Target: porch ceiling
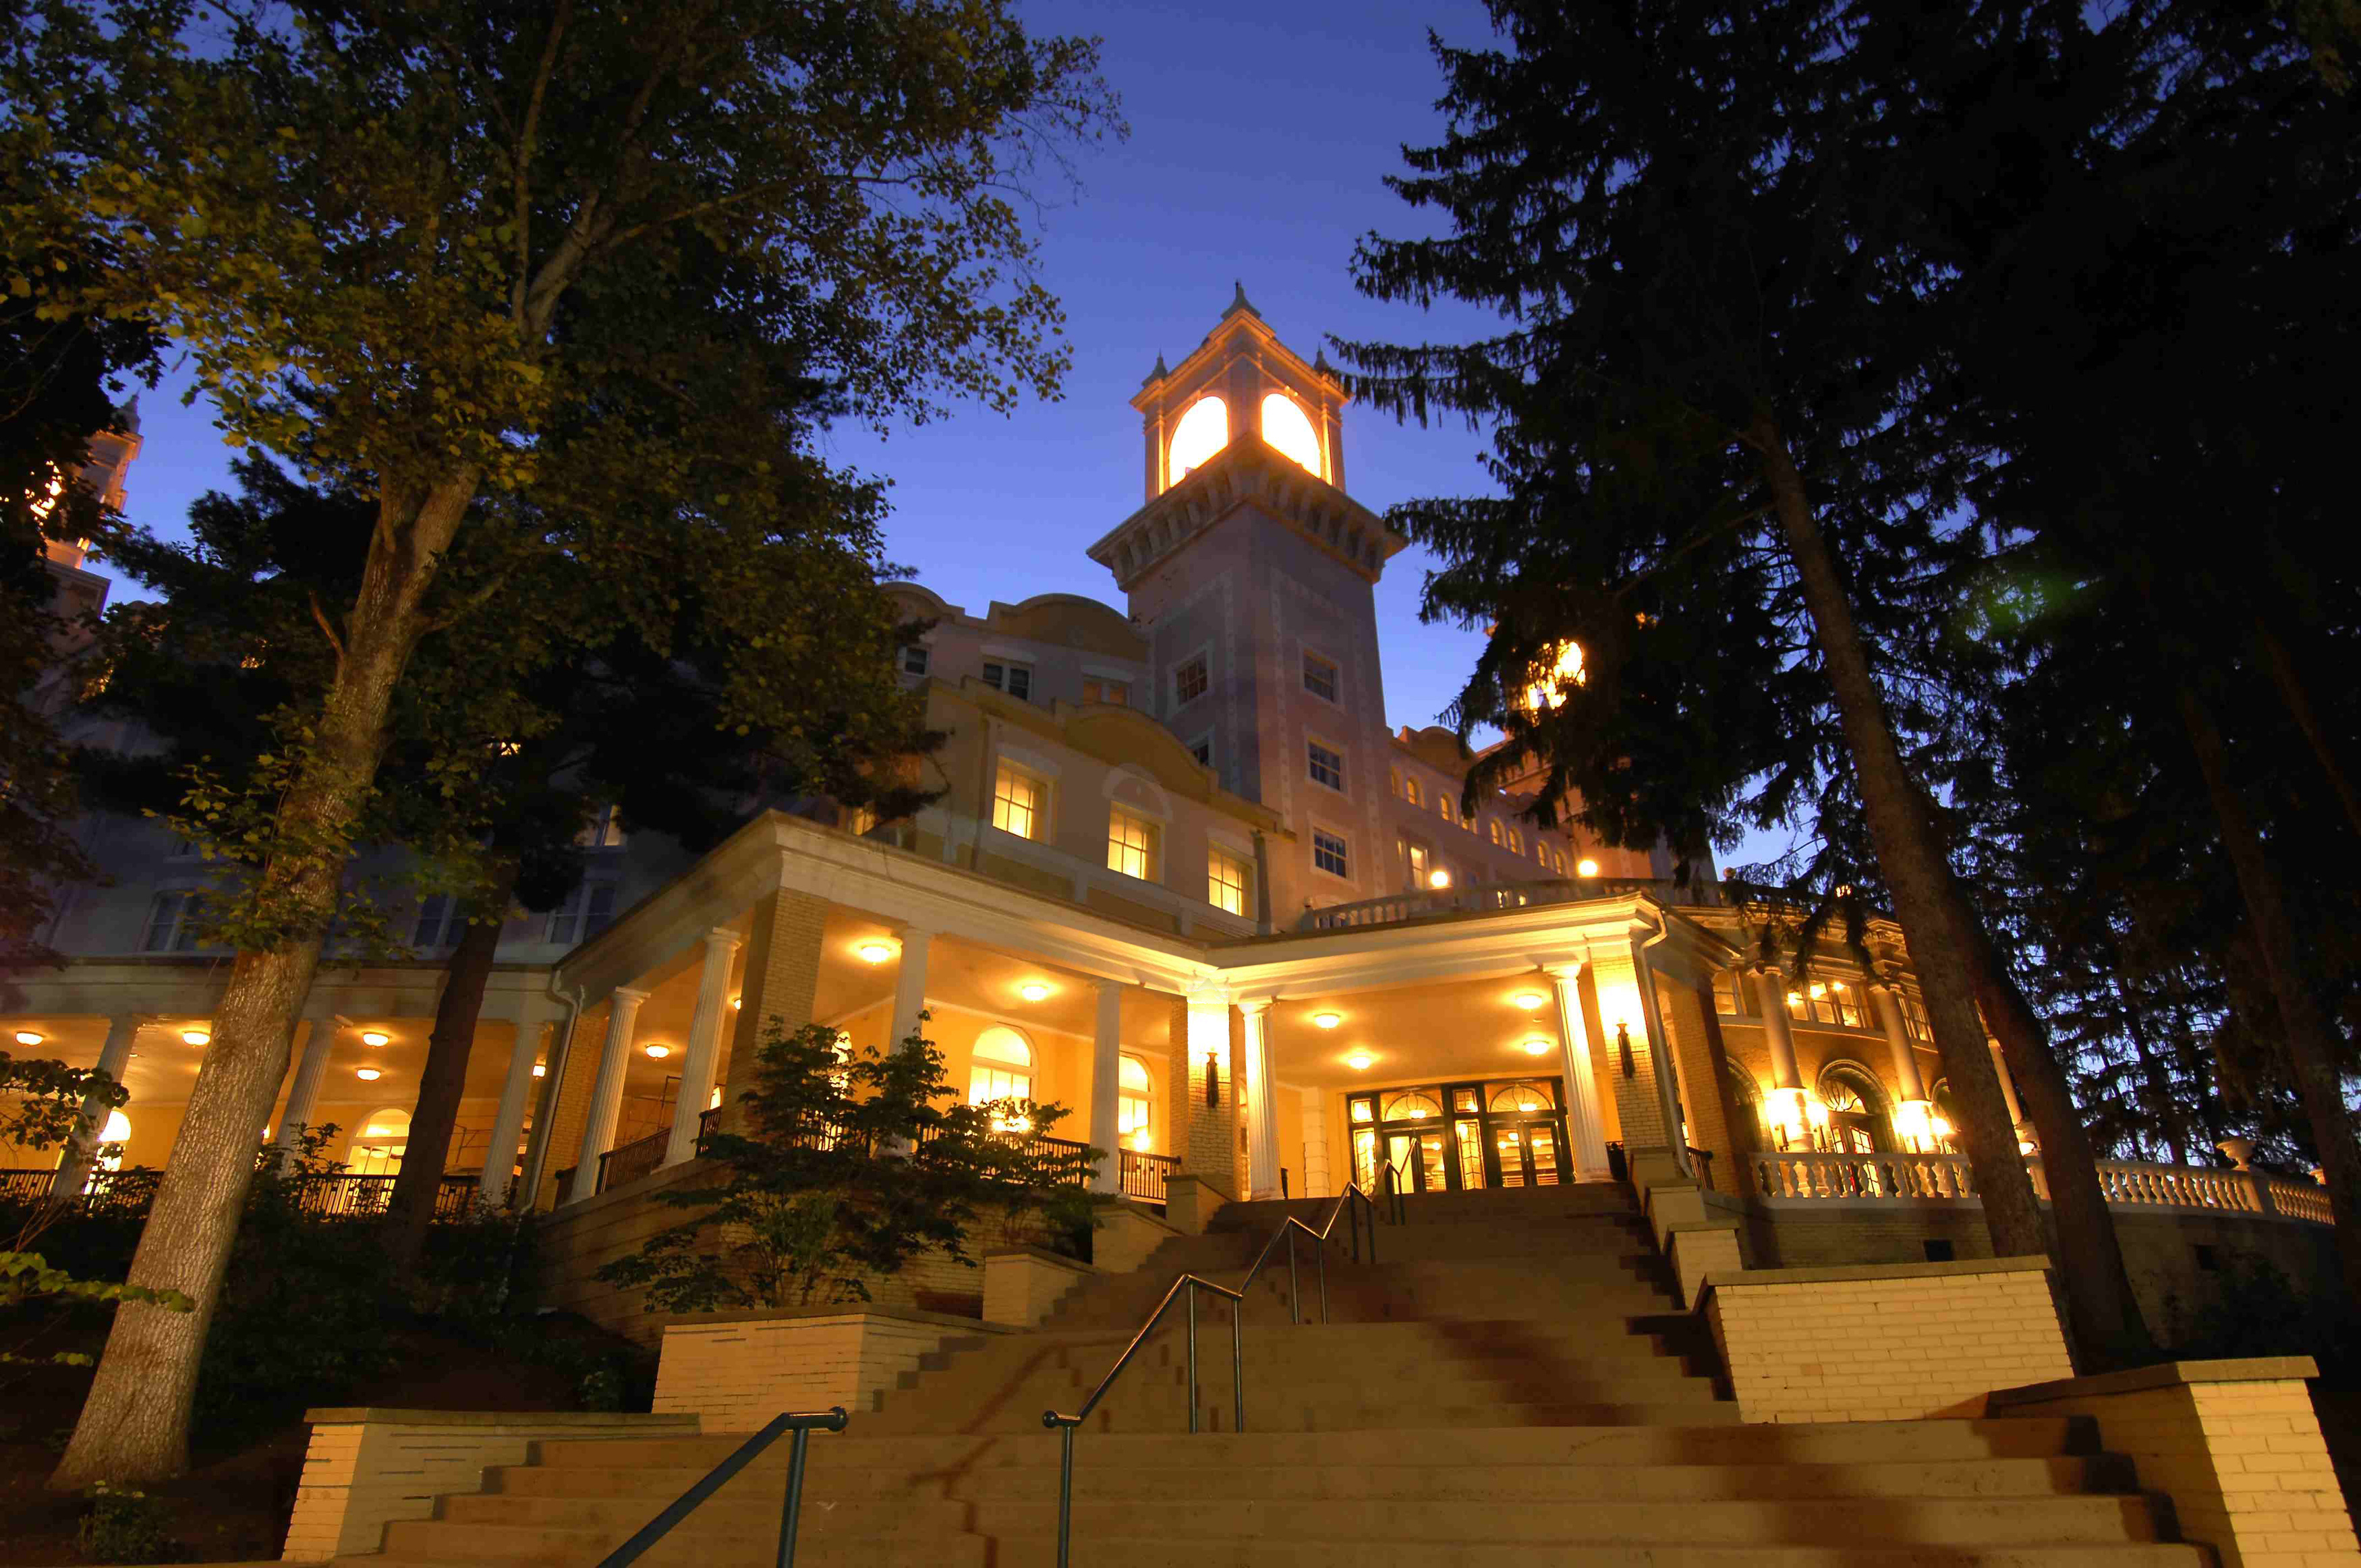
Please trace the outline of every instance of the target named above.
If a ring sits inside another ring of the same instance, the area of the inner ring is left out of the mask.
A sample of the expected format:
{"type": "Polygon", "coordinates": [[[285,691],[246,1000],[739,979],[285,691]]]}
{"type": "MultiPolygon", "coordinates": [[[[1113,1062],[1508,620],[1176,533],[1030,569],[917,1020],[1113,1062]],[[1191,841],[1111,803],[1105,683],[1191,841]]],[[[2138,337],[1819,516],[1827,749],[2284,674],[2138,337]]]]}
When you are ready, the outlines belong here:
{"type": "Polygon", "coordinates": [[[1277,1078],[1296,1086],[1336,1089],[1461,1079],[1498,1079],[1560,1071],[1559,1033],[1549,978],[1530,970],[1521,975],[1456,981],[1433,981],[1277,1002],[1271,1006],[1268,1025],[1277,1078]],[[1313,1020],[1328,1011],[1340,1015],[1336,1028],[1322,1029],[1313,1020]],[[1529,1012],[1516,1005],[1519,994],[1538,996],[1542,1004],[1529,1012]],[[1347,1058],[1357,1049],[1373,1058],[1366,1069],[1355,1069],[1347,1058]],[[1548,1042],[1548,1049],[1536,1057],[1523,1047],[1533,1038],[1548,1042]]]}

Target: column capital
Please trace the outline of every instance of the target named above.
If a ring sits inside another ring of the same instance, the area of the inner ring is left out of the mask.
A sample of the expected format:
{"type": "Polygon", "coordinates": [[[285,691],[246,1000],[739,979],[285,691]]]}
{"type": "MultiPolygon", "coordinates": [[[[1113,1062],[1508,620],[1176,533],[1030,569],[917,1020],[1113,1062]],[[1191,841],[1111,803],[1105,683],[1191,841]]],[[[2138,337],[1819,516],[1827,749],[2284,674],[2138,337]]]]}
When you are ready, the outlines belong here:
{"type": "Polygon", "coordinates": [[[743,934],[726,927],[710,927],[705,934],[704,940],[708,948],[724,947],[734,949],[742,946],[746,939],[743,934]]]}
{"type": "Polygon", "coordinates": [[[1193,1009],[1221,1007],[1225,1008],[1233,1003],[1233,993],[1227,986],[1209,981],[1191,981],[1184,993],[1189,1006],[1193,1009]]]}
{"type": "Polygon", "coordinates": [[[609,1002],[620,1003],[634,1007],[645,1002],[651,996],[651,992],[618,985],[609,994],[609,1002]]]}
{"type": "Polygon", "coordinates": [[[1577,982],[1581,972],[1587,963],[1587,959],[1566,959],[1541,963],[1538,968],[1554,982],[1560,985],[1571,985],[1577,982]]]}
{"type": "Polygon", "coordinates": [[[1248,1017],[1256,1018],[1267,1014],[1277,999],[1273,995],[1252,998],[1239,998],[1235,1004],[1248,1017]]]}

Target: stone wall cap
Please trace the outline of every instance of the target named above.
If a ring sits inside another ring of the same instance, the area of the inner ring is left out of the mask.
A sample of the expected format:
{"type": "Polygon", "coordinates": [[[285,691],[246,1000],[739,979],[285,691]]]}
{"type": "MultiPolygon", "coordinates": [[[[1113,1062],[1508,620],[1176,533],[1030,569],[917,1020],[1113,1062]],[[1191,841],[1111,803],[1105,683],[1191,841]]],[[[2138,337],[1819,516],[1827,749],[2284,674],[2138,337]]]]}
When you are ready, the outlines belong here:
{"type": "Polygon", "coordinates": [[[1850,1265],[1772,1269],[1752,1269],[1715,1277],[1713,1284],[1719,1290],[1755,1287],[1848,1281],[1952,1277],[1998,1273],[2041,1272],[2049,1268],[2049,1259],[2042,1254],[2011,1257],[1913,1263],[1850,1265]]]}
{"type": "Polygon", "coordinates": [[[858,1302],[826,1306],[747,1309],[731,1311],[653,1314],[667,1333],[674,1328],[695,1329],[776,1321],[873,1318],[979,1332],[1005,1332],[1013,1331],[975,1318],[899,1306],[881,1306],[858,1302]]]}
{"type": "Polygon", "coordinates": [[[343,1407],[307,1409],[303,1419],[312,1424],[356,1424],[464,1426],[524,1425],[593,1428],[612,1426],[697,1429],[700,1418],[695,1414],[630,1412],[544,1412],[448,1410],[370,1407],[343,1407]]]}
{"type": "Polygon", "coordinates": [[[2064,1399],[2207,1384],[2307,1380],[2318,1376],[2317,1362],[2308,1356],[2275,1356],[2248,1358],[2171,1362],[1994,1391],[1987,1398],[1990,1408],[2031,1405],[2064,1399]]]}
{"type": "Polygon", "coordinates": [[[1723,1219],[1675,1223],[1666,1225],[1666,1234],[1677,1234],[1704,1232],[1734,1232],[1743,1228],[1744,1222],[1738,1219],[1723,1219]]]}
{"type": "Polygon", "coordinates": [[[1078,1273],[1102,1273],[1096,1265],[1042,1248],[1024,1245],[1012,1245],[989,1248],[983,1255],[986,1264],[996,1257],[1023,1256],[1078,1273]]]}

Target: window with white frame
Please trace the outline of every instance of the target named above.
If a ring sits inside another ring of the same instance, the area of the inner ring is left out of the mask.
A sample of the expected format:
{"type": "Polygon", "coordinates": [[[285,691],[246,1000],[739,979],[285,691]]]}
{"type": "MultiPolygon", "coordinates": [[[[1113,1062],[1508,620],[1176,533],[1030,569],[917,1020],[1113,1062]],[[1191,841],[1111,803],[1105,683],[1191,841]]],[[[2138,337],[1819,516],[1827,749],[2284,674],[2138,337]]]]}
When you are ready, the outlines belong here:
{"type": "Polygon", "coordinates": [[[1931,1032],[1922,1002],[1916,996],[1897,989],[1894,994],[1905,1025],[1905,1031],[1912,1038],[1922,1041],[1931,1040],[1931,1032]]]}
{"type": "Polygon", "coordinates": [[[1158,876],[1159,828],[1152,819],[1120,806],[1110,807],[1107,862],[1109,870],[1144,881],[1156,881],[1158,876]]]}
{"type": "Polygon", "coordinates": [[[612,923],[618,885],[610,881],[587,881],[577,885],[547,917],[545,941],[569,947],[596,936],[612,923]]]}
{"type": "Polygon", "coordinates": [[[1313,782],[1340,792],[1345,789],[1345,762],[1340,751],[1315,740],[1308,742],[1308,772],[1313,782]]]}
{"type": "Polygon", "coordinates": [[[1022,838],[1038,840],[1045,837],[1047,787],[1042,781],[1005,759],[997,765],[992,818],[994,828],[1022,838]]]}
{"type": "Polygon", "coordinates": [[[1244,857],[1216,845],[1209,849],[1208,875],[1208,902],[1215,907],[1235,916],[1250,917],[1253,913],[1251,862],[1244,857]]]}
{"type": "Polygon", "coordinates": [[[199,892],[181,891],[159,893],[154,900],[143,938],[142,950],[148,952],[178,952],[193,950],[198,945],[194,926],[203,914],[204,895],[199,892]]]}
{"type": "Polygon", "coordinates": [[[1405,839],[1402,844],[1406,871],[1407,887],[1412,891],[1422,891],[1428,887],[1432,867],[1432,857],[1427,845],[1405,839]]]}
{"type": "Polygon", "coordinates": [[[900,668],[904,674],[921,676],[929,674],[930,652],[924,644],[906,644],[901,651],[900,668]]]}
{"type": "Polygon", "coordinates": [[[622,847],[626,843],[627,833],[620,818],[618,808],[612,806],[600,806],[592,809],[575,839],[576,846],[588,849],[610,849],[622,847]]]}
{"type": "Polygon", "coordinates": [[[977,1037],[972,1051],[968,1103],[979,1106],[1001,1100],[1031,1100],[1035,1055],[1028,1039],[1016,1029],[995,1025],[983,1030],[977,1037]]]}
{"type": "Polygon", "coordinates": [[[1173,673],[1175,706],[1185,706],[1204,695],[1209,686],[1209,669],[1206,655],[1198,654],[1182,663],[1173,673]]]}
{"type": "Polygon", "coordinates": [[[986,661],[983,667],[983,678],[986,685],[1016,699],[1029,701],[1033,672],[1029,665],[998,661],[986,661]]]}
{"type": "Polygon", "coordinates": [[[1199,765],[1209,768],[1213,766],[1214,749],[1213,734],[1209,731],[1189,743],[1189,752],[1199,765]]]}
{"type": "Polygon", "coordinates": [[[1120,1141],[1144,1152],[1152,1148],[1152,1080],[1143,1060],[1126,1053],[1119,1058],[1118,1134],[1120,1141]]]}
{"type": "Polygon", "coordinates": [[[1128,706],[1128,682],[1087,677],[1083,683],[1083,699],[1085,703],[1103,703],[1119,706],[1128,706]]]}
{"type": "Polygon", "coordinates": [[[467,924],[456,899],[450,894],[435,894],[422,901],[414,925],[411,946],[421,950],[437,949],[456,945],[464,934],[467,924]]]}
{"type": "Polygon", "coordinates": [[[1305,691],[1332,704],[1338,699],[1338,671],[1335,663],[1317,654],[1307,652],[1303,655],[1302,682],[1305,691]]]}
{"type": "Polygon", "coordinates": [[[1312,833],[1313,863],[1316,869],[1342,878],[1350,876],[1348,842],[1343,836],[1315,828],[1312,833]]]}

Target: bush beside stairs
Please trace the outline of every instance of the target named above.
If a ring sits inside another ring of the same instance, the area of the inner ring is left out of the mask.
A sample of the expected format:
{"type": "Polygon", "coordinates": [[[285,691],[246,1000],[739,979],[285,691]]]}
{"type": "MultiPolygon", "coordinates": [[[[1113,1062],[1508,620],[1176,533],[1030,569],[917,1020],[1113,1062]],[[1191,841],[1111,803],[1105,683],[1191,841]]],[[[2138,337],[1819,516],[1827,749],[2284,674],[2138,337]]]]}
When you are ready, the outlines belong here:
{"type": "MultiPolygon", "coordinates": [[[[1604,1184],[1408,1198],[1406,1224],[1378,1226],[1376,1265],[1356,1265],[1333,1242],[1326,1269],[1331,1321],[1318,1323],[1316,1259],[1299,1252],[1306,1323],[1290,1324],[1284,1255],[1258,1279],[1244,1308],[1246,1431],[1235,1431],[1228,1304],[1201,1296],[1201,1433],[1188,1433],[1185,1354],[1177,1310],[1077,1437],[1071,1557],[1076,1568],[1884,1568],[1904,1563],[2003,1568],[2202,1568],[2210,1554],[2174,1541],[2169,1506],[2134,1490],[2131,1464],[2099,1450],[2088,1420],[2023,1419],[1745,1426],[1719,1382],[1713,1349],[1678,1303],[1628,1187],[1604,1184]]],[[[953,1341],[840,1435],[812,1438],[798,1563],[815,1568],[1048,1568],[1054,1561],[1060,1442],[1041,1412],[1076,1409],[1177,1274],[1187,1269],[1233,1286],[1284,1212],[1318,1223],[1327,1202],[1234,1204],[1201,1236],[1170,1240],[1137,1270],[1079,1286],[1036,1332],[953,1341]]],[[[389,1525],[381,1552],[338,1560],[342,1568],[462,1565],[588,1568],[738,1445],[726,1436],[541,1442],[533,1464],[488,1470],[482,1492],[442,1497],[434,1519],[389,1525]]],[[[652,1568],[768,1568],[774,1557],[788,1445],[782,1441],[641,1560],[652,1568]]]]}

